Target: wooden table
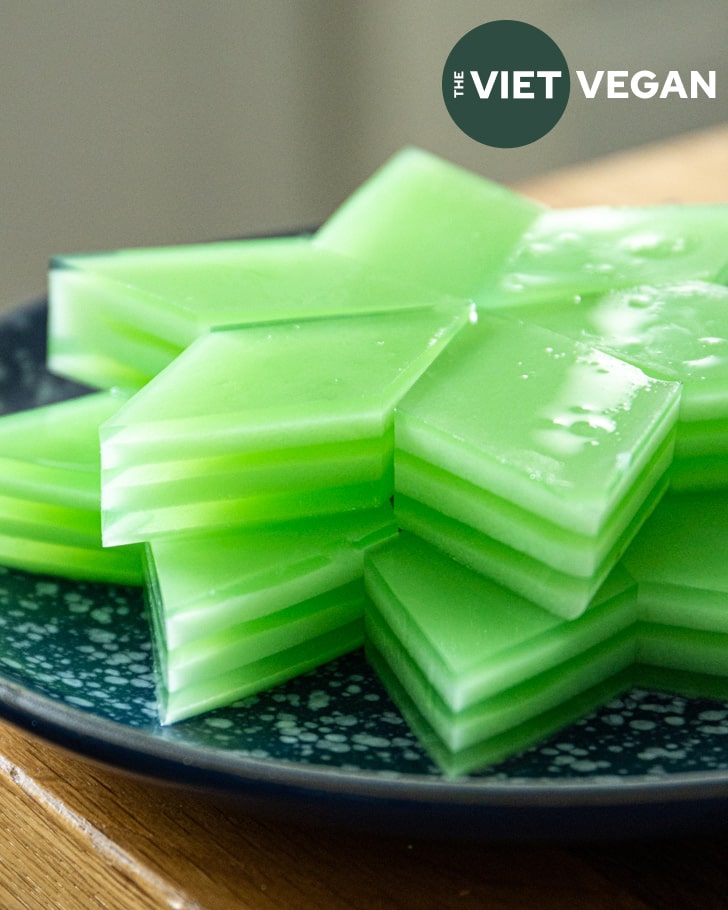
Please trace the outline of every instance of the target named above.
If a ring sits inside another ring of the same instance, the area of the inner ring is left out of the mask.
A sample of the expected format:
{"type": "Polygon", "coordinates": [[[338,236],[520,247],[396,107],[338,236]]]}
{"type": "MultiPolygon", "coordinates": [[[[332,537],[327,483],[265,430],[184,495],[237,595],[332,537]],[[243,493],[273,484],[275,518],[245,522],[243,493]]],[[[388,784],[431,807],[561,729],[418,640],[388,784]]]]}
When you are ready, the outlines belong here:
{"type": "MultiPolygon", "coordinates": [[[[452,908],[639,910],[677,907],[704,910],[728,906],[728,824],[720,835],[654,842],[583,844],[458,844],[321,828],[301,817],[288,822],[252,817],[239,808],[214,805],[200,796],[139,781],[71,756],[0,723],[0,907],[74,910],[160,908],[271,910],[448,910],[452,908]]],[[[519,186],[521,190],[553,205],[682,201],[728,201],[728,128],[720,128],[563,171],[519,186]]]]}

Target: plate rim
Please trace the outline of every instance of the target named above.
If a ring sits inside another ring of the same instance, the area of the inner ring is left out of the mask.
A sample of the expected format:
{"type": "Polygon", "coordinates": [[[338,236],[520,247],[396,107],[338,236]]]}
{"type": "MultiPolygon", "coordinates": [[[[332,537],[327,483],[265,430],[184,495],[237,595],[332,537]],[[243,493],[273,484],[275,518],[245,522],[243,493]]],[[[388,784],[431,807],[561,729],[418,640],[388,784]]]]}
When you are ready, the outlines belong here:
{"type": "MultiPolygon", "coordinates": [[[[62,746],[89,758],[97,758],[121,770],[135,770],[118,758],[134,759],[137,768],[144,768],[148,760],[179,769],[190,782],[221,792],[262,784],[285,788],[304,788],[314,792],[434,805],[507,806],[576,808],[665,804],[728,797],[728,769],[668,773],[660,776],[642,775],[594,775],[587,778],[512,778],[506,782],[477,777],[454,778],[362,769],[347,770],[318,763],[307,763],[270,757],[258,758],[234,749],[222,749],[166,739],[57,701],[0,675],[0,716],[33,734],[62,746]]],[[[147,768],[142,774],[163,783],[170,781],[147,768]]]]}

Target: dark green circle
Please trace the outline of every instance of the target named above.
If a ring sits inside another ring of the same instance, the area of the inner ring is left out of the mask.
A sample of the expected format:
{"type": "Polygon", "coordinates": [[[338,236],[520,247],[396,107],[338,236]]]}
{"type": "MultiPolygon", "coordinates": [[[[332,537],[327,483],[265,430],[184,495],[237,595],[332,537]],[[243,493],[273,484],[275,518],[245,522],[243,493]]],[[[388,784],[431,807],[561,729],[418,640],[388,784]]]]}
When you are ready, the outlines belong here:
{"type": "Polygon", "coordinates": [[[553,40],[538,28],[518,20],[497,20],[480,25],[463,36],[452,49],[444,66],[442,80],[443,99],[452,119],[463,132],[480,143],[498,148],[513,148],[529,144],[543,137],[555,126],[566,108],[570,90],[569,70],[562,52],[553,40]],[[514,74],[518,71],[534,75],[521,77],[520,94],[532,93],[533,97],[514,97],[514,74]],[[538,77],[538,72],[559,72],[554,78],[538,77]],[[498,73],[488,91],[488,84],[492,72],[498,73]],[[480,97],[479,90],[489,96],[480,97]]]}

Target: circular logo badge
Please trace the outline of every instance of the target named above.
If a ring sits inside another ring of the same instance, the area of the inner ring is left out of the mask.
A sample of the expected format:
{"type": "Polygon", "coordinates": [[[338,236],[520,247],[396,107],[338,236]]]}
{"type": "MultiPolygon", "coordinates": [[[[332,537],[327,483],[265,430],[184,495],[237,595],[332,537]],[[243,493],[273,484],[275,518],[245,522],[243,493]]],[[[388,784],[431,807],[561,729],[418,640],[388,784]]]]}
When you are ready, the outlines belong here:
{"type": "Polygon", "coordinates": [[[529,144],[543,137],[555,126],[566,108],[570,90],[570,78],[565,58],[553,40],[541,30],[524,22],[513,20],[497,20],[480,25],[463,36],[450,52],[443,71],[442,88],[445,104],[453,120],[462,131],[479,143],[500,148],[512,148],[529,144]]]}

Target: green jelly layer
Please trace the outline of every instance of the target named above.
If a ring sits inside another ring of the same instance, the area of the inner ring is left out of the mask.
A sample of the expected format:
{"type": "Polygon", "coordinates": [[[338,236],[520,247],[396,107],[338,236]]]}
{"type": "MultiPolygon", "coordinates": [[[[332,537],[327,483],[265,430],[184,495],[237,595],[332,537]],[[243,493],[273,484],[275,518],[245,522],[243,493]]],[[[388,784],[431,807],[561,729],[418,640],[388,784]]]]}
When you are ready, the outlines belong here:
{"type": "Polygon", "coordinates": [[[305,641],[311,641],[326,633],[342,628],[362,619],[364,596],[362,581],[358,580],[258,618],[216,630],[206,629],[196,640],[172,649],[160,651],[159,658],[165,686],[169,692],[177,691],[259,660],[285,651],[305,641]]]}
{"type": "MultiPolygon", "coordinates": [[[[308,517],[350,510],[376,508],[391,497],[393,485],[391,440],[372,439],[346,444],[314,446],[277,452],[245,453],[170,463],[164,461],[130,467],[107,468],[103,474],[104,539],[107,544],[132,540],[145,540],[169,535],[192,525],[200,529],[240,525],[264,525],[297,517],[308,517]],[[285,486],[280,480],[285,472],[285,486]]],[[[147,449],[147,457],[155,457],[154,446],[147,449]]]]}
{"type": "Polygon", "coordinates": [[[66,401],[0,416],[0,490],[3,494],[14,495],[43,503],[98,509],[100,458],[98,440],[99,426],[119,410],[125,400],[124,396],[113,392],[87,395],[66,401]]]}
{"type": "Polygon", "coordinates": [[[470,305],[446,303],[434,307],[332,319],[319,319],[214,332],[201,337],[101,427],[103,535],[106,544],[148,539],[173,527],[179,530],[295,519],[310,514],[380,506],[392,493],[393,408],[403,394],[471,317],[470,305]]]}
{"type": "Polygon", "coordinates": [[[688,421],[680,420],[678,424],[678,434],[676,440],[675,458],[678,460],[685,459],[728,455],[728,420],[688,421]]]}
{"type": "Polygon", "coordinates": [[[130,584],[140,584],[142,580],[141,550],[136,547],[123,547],[113,552],[103,549],[101,543],[99,425],[120,408],[124,398],[112,393],[99,393],[0,417],[0,563],[36,572],[130,584]]]}
{"type": "Polygon", "coordinates": [[[597,573],[613,555],[615,547],[624,546],[625,534],[634,532],[634,518],[662,480],[671,463],[673,444],[670,435],[647,464],[620,505],[595,535],[564,528],[480,487],[404,452],[395,451],[395,470],[397,497],[402,495],[426,503],[430,508],[557,570],[570,575],[590,577],[597,573]]]}
{"type": "MultiPolygon", "coordinates": [[[[474,724],[471,744],[453,747],[443,737],[437,727],[438,719],[432,712],[423,712],[399,677],[382,657],[371,640],[365,645],[368,658],[393,700],[425,748],[444,774],[454,777],[483,769],[533,745],[575,721],[629,687],[631,680],[630,661],[634,648],[626,636],[620,636],[617,641],[602,647],[591,656],[591,665],[582,663],[577,667],[562,668],[555,678],[543,681],[545,687],[541,699],[543,703],[553,702],[552,707],[546,707],[521,722],[497,732],[490,730],[487,717],[481,722],[482,737],[478,738],[474,724]],[[621,665],[625,668],[609,676],[609,669],[621,665]],[[605,676],[590,686],[589,678],[598,678],[600,672],[605,676]],[[562,686],[561,701],[556,687],[562,686]]],[[[513,692],[514,697],[529,698],[529,692],[513,692]]],[[[446,726],[449,720],[445,714],[442,722],[446,726]]]]}
{"type": "Polygon", "coordinates": [[[591,576],[580,576],[559,571],[544,563],[506,545],[413,499],[399,494],[395,497],[395,514],[402,527],[435,545],[458,561],[561,617],[573,619],[581,615],[667,489],[666,477],[652,491],[623,533],[591,576]]]}
{"type": "Polygon", "coordinates": [[[450,752],[458,752],[481,744],[492,737],[502,735],[548,711],[557,709],[580,694],[612,677],[616,673],[626,669],[634,663],[635,645],[631,630],[627,630],[562,663],[520,684],[458,711],[451,710],[432,687],[429,680],[382,622],[376,618],[371,621],[366,617],[366,638],[386,659],[390,669],[444,745],[450,752]]]}
{"type": "Polygon", "coordinates": [[[363,624],[360,618],[351,624],[323,634],[316,638],[293,645],[287,649],[240,666],[234,669],[188,685],[176,691],[167,692],[162,684],[158,688],[158,698],[160,706],[160,716],[162,724],[170,724],[215,708],[227,705],[299,675],[360,646],[363,638],[363,624]]]}
{"type": "Polygon", "coordinates": [[[174,535],[159,538],[146,546],[148,578],[158,608],[158,625],[164,647],[169,650],[194,643],[210,634],[278,612],[359,579],[362,575],[364,554],[368,548],[396,533],[397,527],[389,507],[374,511],[359,511],[252,530],[238,529],[198,536],[174,535]]]}
{"type": "Polygon", "coordinates": [[[367,555],[365,577],[369,599],[366,615],[367,650],[377,672],[430,753],[447,773],[464,773],[510,755],[572,720],[629,684],[644,684],[687,694],[726,697],[728,691],[728,565],[724,557],[728,533],[725,496],[672,493],[665,497],[640,532],[621,564],[580,618],[565,621],[499,587],[491,580],[470,571],[406,532],[367,555]]]}
{"type": "Polygon", "coordinates": [[[655,378],[680,381],[683,385],[680,419],[686,421],[724,420],[728,415],[728,288],[702,281],[687,281],[682,283],[632,287],[578,300],[563,298],[510,311],[518,318],[571,337],[586,341],[634,365],[655,378]]]}
{"type": "Polygon", "coordinates": [[[702,674],[725,680],[728,675],[728,636],[723,632],[717,632],[670,627],[663,623],[640,623],[635,630],[637,644],[637,660],[640,665],[659,667],[663,669],[702,674]]]}
{"type": "Polygon", "coordinates": [[[625,555],[622,563],[638,584],[638,623],[639,659],[641,663],[669,669],[728,677],[728,562],[725,557],[728,547],[728,491],[712,491],[708,493],[669,493],[654,511],[625,555]]]}
{"type": "Polygon", "coordinates": [[[197,337],[210,329],[269,322],[398,310],[435,304],[442,297],[429,290],[382,278],[362,263],[312,244],[305,238],[271,238],[189,246],[120,251],[116,253],[57,257],[52,263],[49,279],[49,365],[54,372],[100,387],[116,386],[139,388],[166,366],[197,337]]]}
{"type": "Polygon", "coordinates": [[[633,624],[635,616],[636,587],[625,571],[616,570],[579,619],[568,622],[449,558],[445,554],[411,534],[404,533],[367,555],[365,578],[374,617],[385,624],[449,709],[457,712],[493,696],[574,657],[633,624]]]}
{"type": "Polygon", "coordinates": [[[596,535],[621,506],[641,473],[675,427],[681,386],[647,377],[641,370],[592,348],[527,324],[483,317],[454,340],[401,401],[396,412],[396,448],[422,459],[570,531],[596,535]]]}
{"type": "Polygon", "coordinates": [[[728,482],[728,336],[728,288],[701,281],[688,281],[670,285],[642,286],[574,300],[570,298],[541,302],[509,311],[513,316],[573,338],[584,340],[640,368],[653,377],[681,381],[682,391],[677,426],[674,474],[675,487],[682,489],[723,486],[728,482]]]}
{"type": "Polygon", "coordinates": [[[370,641],[366,643],[367,657],[412,730],[445,775],[455,777],[477,771],[511,756],[535,744],[580,718],[630,686],[632,673],[628,670],[616,674],[566,700],[499,734],[486,736],[471,746],[453,750],[448,747],[419,709],[405,688],[370,641]]]}
{"type": "MultiPolygon", "coordinates": [[[[654,600],[652,592],[683,591],[683,597],[702,592],[713,592],[728,596],[728,491],[701,493],[669,494],[664,498],[625,555],[624,565],[640,586],[640,590],[654,600]]],[[[688,626],[700,615],[693,610],[680,610],[678,602],[674,602],[671,608],[666,608],[663,621],[657,608],[651,609],[645,617],[651,621],[662,621],[688,626]]],[[[721,608],[720,599],[715,608],[721,618],[728,610],[728,605],[721,608]]],[[[698,624],[697,628],[715,628],[713,616],[707,626],[698,624]]]]}
{"type": "Polygon", "coordinates": [[[352,194],[315,235],[314,244],[360,259],[380,271],[447,293],[472,297],[477,289],[492,282],[525,230],[544,209],[537,203],[421,150],[409,148],[398,153],[352,194]]]}
{"type": "Polygon", "coordinates": [[[479,306],[502,307],[540,300],[557,299],[605,292],[615,289],[696,279],[710,281],[718,279],[725,266],[728,246],[728,205],[684,205],[642,207],[592,207],[544,211],[530,227],[503,268],[497,290],[488,289],[476,298],[479,306]]]}
{"type": "Polygon", "coordinates": [[[709,490],[720,490],[728,487],[728,457],[724,454],[710,456],[704,456],[696,458],[682,458],[674,462],[671,471],[671,488],[678,492],[697,492],[709,490]]]}
{"type": "Polygon", "coordinates": [[[30,572],[80,580],[137,586],[142,586],[144,578],[141,549],[135,545],[117,547],[110,549],[102,548],[99,543],[87,546],[70,542],[62,542],[62,535],[57,535],[52,541],[34,536],[24,536],[11,527],[5,532],[5,523],[0,516],[0,564],[30,572]]]}

